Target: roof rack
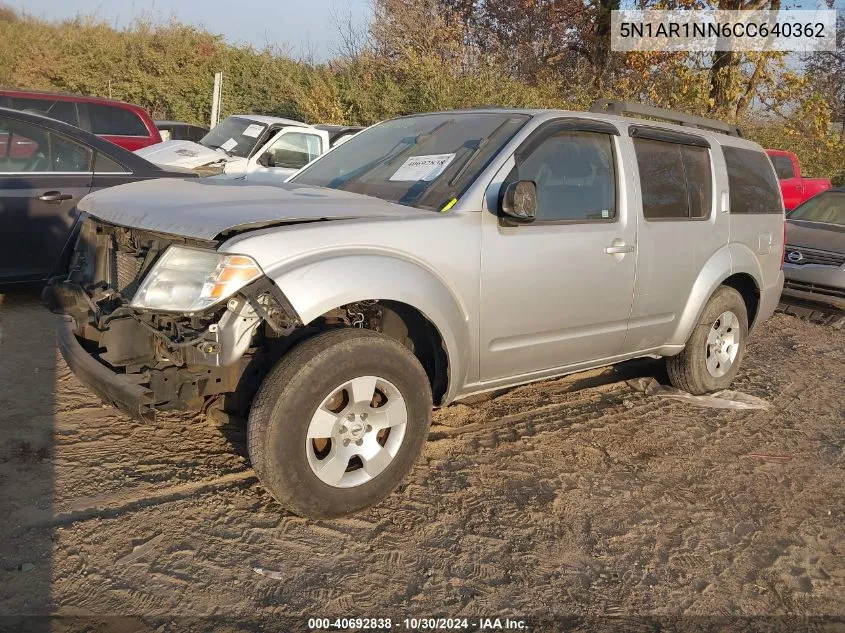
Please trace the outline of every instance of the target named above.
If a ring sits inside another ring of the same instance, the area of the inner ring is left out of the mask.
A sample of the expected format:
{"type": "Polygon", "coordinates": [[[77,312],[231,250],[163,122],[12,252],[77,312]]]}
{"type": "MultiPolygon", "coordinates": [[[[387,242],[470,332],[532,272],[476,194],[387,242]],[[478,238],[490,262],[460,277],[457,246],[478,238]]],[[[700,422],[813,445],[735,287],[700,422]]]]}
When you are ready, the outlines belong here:
{"type": "Polygon", "coordinates": [[[716,120],[640,104],[639,103],[606,99],[598,99],[591,105],[590,112],[597,113],[603,113],[621,116],[630,115],[636,115],[660,119],[683,126],[713,131],[741,138],[743,136],[739,127],[716,120]]]}

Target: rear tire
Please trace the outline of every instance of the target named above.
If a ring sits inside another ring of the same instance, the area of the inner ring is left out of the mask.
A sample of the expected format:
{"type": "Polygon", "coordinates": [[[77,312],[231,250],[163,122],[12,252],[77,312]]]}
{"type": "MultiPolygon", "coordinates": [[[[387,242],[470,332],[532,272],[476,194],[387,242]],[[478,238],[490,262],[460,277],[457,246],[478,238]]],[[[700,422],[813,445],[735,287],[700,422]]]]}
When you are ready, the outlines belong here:
{"type": "Polygon", "coordinates": [[[705,307],[700,319],[686,343],[684,350],[678,355],[666,358],[666,366],[670,382],[676,387],[692,394],[698,395],[727,388],[735,378],[744,355],[748,330],[747,308],[739,292],[729,286],[721,286],[713,294],[705,307]]]}
{"type": "Polygon", "coordinates": [[[298,345],[269,372],[256,395],[248,420],[248,452],[260,481],[280,503],[298,515],[314,519],[337,518],[371,506],[385,498],[411,469],[423,448],[431,422],[432,398],[429,380],[417,358],[398,342],[382,334],[362,329],[343,329],[322,333],[298,345]]]}

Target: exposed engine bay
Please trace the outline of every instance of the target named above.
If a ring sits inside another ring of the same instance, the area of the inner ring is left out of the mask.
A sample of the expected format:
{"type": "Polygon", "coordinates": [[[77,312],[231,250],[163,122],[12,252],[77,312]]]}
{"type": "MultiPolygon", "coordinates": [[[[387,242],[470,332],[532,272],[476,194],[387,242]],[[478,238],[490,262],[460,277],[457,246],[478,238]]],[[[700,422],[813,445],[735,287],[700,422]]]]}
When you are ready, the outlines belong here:
{"type": "Polygon", "coordinates": [[[205,398],[229,392],[244,393],[242,382],[249,373],[263,375],[260,366],[268,360],[270,350],[281,345],[288,346],[296,339],[290,335],[299,323],[295,313],[277,287],[265,277],[261,277],[227,300],[202,312],[178,314],[133,309],[130,303],[144,275],[168,246],[177,244],[213,250],[218,244],[110,225],[89,217],[84,220],[66,276],[51,280],[47,300],[51,307],[73,318],[73,331],[85,350],[110,369],[135,384],[145,386],[156,395],[152,409],[206,407],[205,398]]]}

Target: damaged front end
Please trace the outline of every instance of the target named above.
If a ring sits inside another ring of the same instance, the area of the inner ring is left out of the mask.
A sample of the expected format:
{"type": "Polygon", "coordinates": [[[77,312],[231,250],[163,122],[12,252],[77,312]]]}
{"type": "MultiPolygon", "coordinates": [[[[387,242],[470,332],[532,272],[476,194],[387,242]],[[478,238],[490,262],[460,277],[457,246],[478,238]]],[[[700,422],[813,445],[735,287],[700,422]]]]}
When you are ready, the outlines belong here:
{"type": "MultiPolygon", "coordinates": [[[[66,316],[59,333],[60,349],[73,372],[102,399],[135,417],[150,418],[156,410],[176,409],[201,410],[213,405],[231,411],[244,411],[271,361],[295,341],[290,335],[298,324],[296,313],[276,286],[261,273],[233,293],[225,294],[226,288],[202,288],[218,298],[208,305],[191,305],[189,311],[144,307],[144,295],[150,295],[148,275],[155,276],[167,253],[195,250],[201,257],[225,257],[216,253],[218,243],[117,226],[89,217],[85,219],[66,275],[52,279],[45,292],[45,301],[51,309],[66,316]]],[[[249,258],[227,255],[228,260],[249,258]]]]}

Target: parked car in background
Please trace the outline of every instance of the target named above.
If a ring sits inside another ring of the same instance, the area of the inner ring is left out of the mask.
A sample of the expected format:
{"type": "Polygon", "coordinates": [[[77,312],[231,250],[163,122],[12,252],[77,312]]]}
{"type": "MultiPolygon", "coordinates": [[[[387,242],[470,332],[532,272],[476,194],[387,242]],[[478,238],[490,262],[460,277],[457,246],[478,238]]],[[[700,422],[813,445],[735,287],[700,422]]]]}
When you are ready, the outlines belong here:
{"type": "Polygon", "coordinates": [[[162,141],[177,140],[185,140],[197,142],[203,138],[209,131],[208,127],[177,121],[156,121],[155,123],[161,135],[162,141]]]}
{"type": "Polygon", "coordinates": [[[433,407],[465,396],[646,356],[665,356],[671,382],[696,395],[726,388],[738,373],[749,333],[773,313],[783,289],[783,204],[775,173],[762,148],[720,122],[649,108],[636,109],[643,116],[675,121],[680,125],[613,115],[603,109],[591,112],[495,109],[430,113],[389,120],[364,130],[276,186],[253,186],[237,178],[138,183],[89,195],[83,203],[87,215],[68,275],[52,283],[46,299],[70,317],[62,323],[58,342],[70,368],[101,398],[142,419],[166,408],[248,413],[248,451],[258,477],[282,505],[313,519],[342,516],[379,502],[405,477],[425,444],[433,407]]]}
{"type": "Polygon", "coordinates": [[[167,141],[139,150],[137,154],[161,166],[175,166],[197,170],[203,175],[219,174],[237,177],[245,174],[260,173],[280,182],[329,149],[330,141],[328,132],[297,121],[282,118],[258,115],[234,115],[226,118],[197,142],[175,140],[167,141]]]}
{"type": "Polygon", "coordinates": [[[0,89],[0,107],[9,108],[43,115],[86,130],[128,150],[133,151],[161,141],[161,136],[149,114],[139,106],[114,100],[70,94],[0,89]]]}
{"type": "Polygon", "coordinates": [[[767,149],[766,151],[772,162],[779,180],[786,211],[791,210],[821,192],[831,188],[831,179],[813,178],[806,178],[802,177],[800,164],[795,153],[779,150],[767,149]]]}
{"type": "Polygon", "coordinates": [[[76,206],[80,199],[91,191],[126,183],[162,177],[183,177],[195,175],[163,170],[132,153],[99,137],[62,122],[30,113],[0,108],[0,286],[22,282],[45,281],[57,267],[73,233],[78,214],[76,206]]]}
{"type": "Polygon", "coordinates": [[[803,308],[802,316],[816,316],[814,312],[836,316],[845,316],[845,188],[837,188],[819,194],[804,203],[788,214],[786,226],[786,244],[784,268],[785,280],[782,302],[794,308],[803,308]]]}
{"type": "Polygon", "coordinates": [[[365,128],[358,126],[351,126],[324,124],[315,124],[315,128],[327,131],[329,134],[330,147],[334,147],[343,143],[365,128]]]}

